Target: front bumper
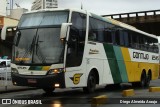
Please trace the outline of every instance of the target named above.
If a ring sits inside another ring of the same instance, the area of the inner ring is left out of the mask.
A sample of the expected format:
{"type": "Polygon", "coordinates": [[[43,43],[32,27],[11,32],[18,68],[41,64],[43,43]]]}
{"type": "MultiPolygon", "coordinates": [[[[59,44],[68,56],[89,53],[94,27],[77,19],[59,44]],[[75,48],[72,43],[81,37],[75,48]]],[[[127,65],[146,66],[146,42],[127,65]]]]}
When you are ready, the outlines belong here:
{"type": "Polygon", "coordinates": [[[11,76],[12,74],[12,81],[14,85],[21,86],[28,86],[32,87],[45,88],[54,88],[52,87],[56,88],[55,85],[55,84],[59,84],[59,87],[57,88],[65,88],[65,84],[64,73],[62,73],[51,75],[45,75],[41,76],[37,75],[31,76],[33,75],[24,75],[16,74],[12,73],[11,76]]]}

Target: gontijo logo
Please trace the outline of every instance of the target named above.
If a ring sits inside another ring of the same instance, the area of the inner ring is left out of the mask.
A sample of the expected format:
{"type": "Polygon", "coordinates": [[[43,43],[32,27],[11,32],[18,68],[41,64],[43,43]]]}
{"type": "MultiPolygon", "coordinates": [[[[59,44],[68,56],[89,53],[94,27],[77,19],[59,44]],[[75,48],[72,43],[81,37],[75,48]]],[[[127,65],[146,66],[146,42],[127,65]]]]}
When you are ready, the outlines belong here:
{"type": "Polygon", "coordinates": [[[76,75],[75,73],[73,77],[70,77],[70,78],[73,82],[75,85],[79,84],[80,80],[80,77],[84,74],[80,73],[77,73],[76,75]]]}

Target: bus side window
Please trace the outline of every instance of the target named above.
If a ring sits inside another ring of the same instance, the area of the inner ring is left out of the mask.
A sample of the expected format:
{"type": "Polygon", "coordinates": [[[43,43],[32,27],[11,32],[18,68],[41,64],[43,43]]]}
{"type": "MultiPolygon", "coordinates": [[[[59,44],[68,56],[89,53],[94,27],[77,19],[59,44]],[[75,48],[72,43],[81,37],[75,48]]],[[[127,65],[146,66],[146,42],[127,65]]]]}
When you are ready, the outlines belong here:
{"type": "Polygon", "coordinates": [[[115,35],[115,45],[120,45],[120,35],[119,30],[116,30],[115,35]]]}
{"type": "Polygon", "coordinates": [[[112,35],[111,31],[106,29],[104,32],[104,42],[108,43],[112,43],[112,35]]]}
{"type": "Polygon", "coordinates": [[[124,45],[127,47],[129,47],[129,36],[127,31],[124,31],[123,35],[124,33],[124,45]]]}
{"type": "Polygon", "coordinates": [[[158,45],[157,47],[158,41],[156,39],[152,38],[151,41],[152,39],[152,47],[151,45],[152,50],[151,51],[155,53],[158,53],[158,45]]]}
{"type": "Polygon", "coordinates": [[[94,19],[90,17],[89,20],[89,31],[88,40],[92,41],[96,41],[97,39],[96,28],[96,24],[95,19],[94,19]]]}
{"type": "Polygon", "coordinates": [[[101,20],[96,20],[98,24],[97,23],[97,28],[98,38],[98,42],[104,42],[104,22],[100,21],[101,20]]]}
{"type": "Polygon", "coordinates": [[[110,24],[109,23],[105,23],[104,28],[104,42],[109,43],[113,43],[113,32],[114,32],[112,28],[113,26],[110,24]]]}
{"type": "Polygon", "coordinates": [[[144,37],[144,50],[147,51],[147,43],[148,45],[146,37],[144,37]]]}
{"type": "Polygon", "coordinates": [[[66,65],[67,67],[71,67],[80,66],[80,65],[82,61],[84,49],[86,30],[86,15],[76,12],[73,12],[72,15],[72,21],[71,19],[72,25],[70,29],[68,44],[67,56],[66,61],[66,65]]]}
{"type": "Polygon", "coordinates": [[[120,41],[120,45],[123,46],[124,46],[124,31],[123,30],[119,30],[120,41]]]}
{"type": "Polygon", "coordinates": [[[153,43],[150,37],[147,37],[147,43],[148,51],[152,52],[153,51],[152,47],[153,49],[153,43]]]}
{"type": "Polygon", "coordinates": [[[88,39],[92,41],[96,41],[97,39],[97,34],[92,31],[90,31],[89,34],[88,39]]]}
{"type": "Polygon", "coordinates": [[[90,17],[89,20],[89,34],[88,39],[92,41],[103,42],[104,42],[104,22],[101,21],[97,19],[90,17]]]}
{"type": "Polygon", "coordinates": [[[128,32],[127,30],[128,36],[129,47],[132,48],[132,34],[129,30],[128,32]]]}
{"type": "Polygon", "coordinates": [[[139,49],[139,37],[137,33],[133,32],[132,33],[132,47],[136,49],[139,49]]]}
{"type": "Polygon", "coordinates": [[[158,47],[158,40],[157,39],[153,39],[154,51],[156,53],[158,53],[159,52],[158,47]]]}

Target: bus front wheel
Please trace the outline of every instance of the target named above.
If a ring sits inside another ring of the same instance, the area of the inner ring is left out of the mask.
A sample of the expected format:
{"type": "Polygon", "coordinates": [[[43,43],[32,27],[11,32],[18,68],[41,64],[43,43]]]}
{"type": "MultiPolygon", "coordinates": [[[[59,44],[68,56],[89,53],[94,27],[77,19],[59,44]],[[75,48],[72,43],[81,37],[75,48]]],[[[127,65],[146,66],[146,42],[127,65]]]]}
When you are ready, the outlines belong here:
{"type": "Polygon", "coordinates": [[[87,93],[91,93],[95,91],[96,85],[96,77],[94,73],[95,72],[91,72],[89,75],[87,82],[87,87],[85,87],[84,86],[83,91],[87,93]]]}
{"type": "Polygon", "coordinates": [[[47,93],[51,93],[56,89],[54,88],[43,88],[43,90],[47,93]]]}

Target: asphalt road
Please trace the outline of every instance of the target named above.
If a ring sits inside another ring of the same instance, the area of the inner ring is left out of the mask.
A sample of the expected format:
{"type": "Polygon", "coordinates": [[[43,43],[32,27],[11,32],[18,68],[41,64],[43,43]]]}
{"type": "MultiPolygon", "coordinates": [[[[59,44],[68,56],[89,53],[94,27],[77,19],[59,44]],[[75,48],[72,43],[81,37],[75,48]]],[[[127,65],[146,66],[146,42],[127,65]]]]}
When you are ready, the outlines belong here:
{"type": "MultiPolygon", "coordinates": [[[[0,107],[11,107],[9,106],[16,107],[33,107],[38,106],[36,105],[32,105],[32,103],[38,103],[38,104],[42,103],[42,105],[38,105],[39,106],[37,107],[74,107],[91,107],[92,103],[92,98],[95,97],[102,95],[106,95],[108,98],[107,104],[99,105],[99,107],[108,107],[106,106],[113,107],[118,107],[116,106],[123,107],[148,107],[152,106],[155,107],[159,107],[160,105],[160,104],[142,104],[144,103],[140,104],[124,104],[124,102],[126,103],[126,101],[137,100],[145,101],[145,98],[151,98],[151,100],[155,100],[153,99],[160,101],[160,93],[156,92],[149,92],[148,88],[144,88],[132,87],[131,84],[122,84],[121,87],[109,86],[106,88],[103,87],[105,86],[101,86],[97,88],[95,93],[91,94],[85,94],[81,88],[70,89],[56,89],[53,93],[52,95],[47,95],[44,91],[40,89],[24,91],[15,92],[9,93],[5,93],[0,95],[0,98],[5,99],[11,99],[12,105],[4,104],[6,105],[0,105],[0,107]],[[135,91],[135,95],[130,97],[123,97],[122,95],[122,91],[126,89],[134,89],[135,91]],[[120,104],[120,102],[123,102],[123,104],[120,104]],[[21,104],[19,106],[19,103],[23,103],[21,104]],[[29,100],[30,102],[27,101],[29,100]],[[18,102],[18,106],[17,104],[18,102]]],[[[160,86],[160,79],[159,79],[151,82],[150,86],[160,86]]]]}

